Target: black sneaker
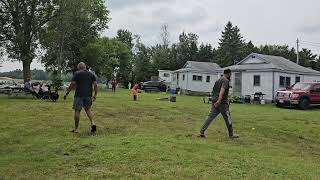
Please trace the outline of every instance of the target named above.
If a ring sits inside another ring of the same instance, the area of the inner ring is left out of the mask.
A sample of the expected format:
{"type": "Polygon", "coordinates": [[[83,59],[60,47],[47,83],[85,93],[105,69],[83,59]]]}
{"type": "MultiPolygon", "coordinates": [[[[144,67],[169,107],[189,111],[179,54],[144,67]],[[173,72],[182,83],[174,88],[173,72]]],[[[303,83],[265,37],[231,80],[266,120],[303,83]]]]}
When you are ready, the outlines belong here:
{"type": "Polygon", "coordinates": [[[203,134],[199,134],[199,136],[197,137],[201,138],[205,138],[207,137],[203,134]]]}
{"type": "Polygon", "coordinates": [[[239,135],[237,134],[232,134],[234,135],[229,135],[229,138],[234,139],[239,138],[239,135]]]}
{"type": "Polygon", "coordinates": [[[92,125],[91,127],[91,131],[92,133],[96,132],[96,125],[92,125]]]}

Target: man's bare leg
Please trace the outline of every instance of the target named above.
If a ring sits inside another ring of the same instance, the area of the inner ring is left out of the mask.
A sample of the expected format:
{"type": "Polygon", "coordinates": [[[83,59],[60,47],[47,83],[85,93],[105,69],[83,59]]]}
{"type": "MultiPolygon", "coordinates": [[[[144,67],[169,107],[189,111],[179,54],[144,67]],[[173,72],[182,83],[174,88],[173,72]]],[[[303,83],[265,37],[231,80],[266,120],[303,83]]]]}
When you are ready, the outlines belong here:
{"type": "Polygon", "coordinates": [[[90,108],[85,108],[85,111],[91,123],[91,126],[95,125],[95,122],[94,122],[92,113],[90,108]]]}
{"type": "Polygon", "coordinates": [[[78,110],[76,110],[75,109],[74,114],[75,128],[71,131],[77,133],[78,133],[79,124],[80,116],[80,112],[82,111],[78,110]]]}

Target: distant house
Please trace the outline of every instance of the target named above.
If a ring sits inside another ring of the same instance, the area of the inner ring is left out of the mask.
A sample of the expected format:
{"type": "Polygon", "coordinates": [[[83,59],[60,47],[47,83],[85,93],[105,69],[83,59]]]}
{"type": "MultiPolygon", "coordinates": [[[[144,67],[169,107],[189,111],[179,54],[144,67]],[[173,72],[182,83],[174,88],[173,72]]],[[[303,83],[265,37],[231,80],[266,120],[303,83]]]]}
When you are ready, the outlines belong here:
{"type": "Polygon", "coordinates": [[[220,66],[215,63],[203,62],[188,61],[183,67],[182,69],[177,69],[179,70],[173,71],[159,70],[159,77],[171,83],[171,86],[179,88],[182,93],[192,94],[207,93],[211,92],[215,81],[219,78],[218,74],[217,69],[220,69],[220,66]]]}
{"type": "Polygon", "coordinates": [[[167,70],[158,70],[159,74],[158,77],[159,75],[160,80],[162,80],[166,82],[172,82],[173,80],[173,71],[167,70]]]}
{"type": "Polygon", "coordinates": [[[237,64],[232,66],[226,67],[218,70],[220,75],[222,75],[224,69],[228,68],[232,70],[232,75],[231,84],[233,87],[230,92],[233,95],[237,96],[252,95],[257,92],[261,92],[266,94],[264,98],[267,100],[273,100],[275,96],[277,90],[288,87],[298,82],[309,82],[320,81],[320,72],[299,65],[289,60],[282,57],[276,56],[264,55],[260,54],[252,53],[237,64]]]}

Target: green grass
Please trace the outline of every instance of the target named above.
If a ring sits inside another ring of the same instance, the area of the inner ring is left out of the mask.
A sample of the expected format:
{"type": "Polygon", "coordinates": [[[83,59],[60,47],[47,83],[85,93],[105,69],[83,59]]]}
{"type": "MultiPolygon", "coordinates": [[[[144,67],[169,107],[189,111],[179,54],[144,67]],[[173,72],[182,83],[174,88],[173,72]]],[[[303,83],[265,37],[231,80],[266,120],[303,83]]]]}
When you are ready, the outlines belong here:
{"type": "Polygon", "coordinates": [[[320,113],[319,108],[303,111],[292,109],[280,109],[270,105],[252,105],[232,104],[231,108],[235,129],[241,138],[237,140],[231,140],[227,138],[227,130],[220,115],[211,125],[207,131],[207,139],[198,139],[197,135],[203,121],[210,109],[210,105],[203,103],[201,97],[178,96],[176,103],[157,101],[156,98],[168,96],[164,94],[149,94],[141,93],[139,102],[133,102],[129,90],[122,90],[114,95],[110,93],[101,92],[93,106],[93,110],[98,127],[98,131],[96,135],[89,134],[89,122],[82,111],[80,123],[80,132],[77,136],[67,131],[73,127],[72,96],[66,101],[60,100],[55,103],[25,98],[10,98],[0,95],[0,179],[320,179],[320,113]]]}

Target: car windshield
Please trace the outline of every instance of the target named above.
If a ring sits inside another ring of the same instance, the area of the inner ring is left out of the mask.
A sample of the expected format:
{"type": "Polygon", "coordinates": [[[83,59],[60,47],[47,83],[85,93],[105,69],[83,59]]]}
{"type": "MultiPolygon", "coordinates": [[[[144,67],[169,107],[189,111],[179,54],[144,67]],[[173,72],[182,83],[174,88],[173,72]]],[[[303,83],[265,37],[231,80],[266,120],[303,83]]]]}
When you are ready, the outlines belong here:
{"type": "Polygon", "coordinates": [[[298,83],[296,84],[290,89],[295,90],[306,90],[310,89],[311,85],[311,84],[302,83],[298,83]]]}

